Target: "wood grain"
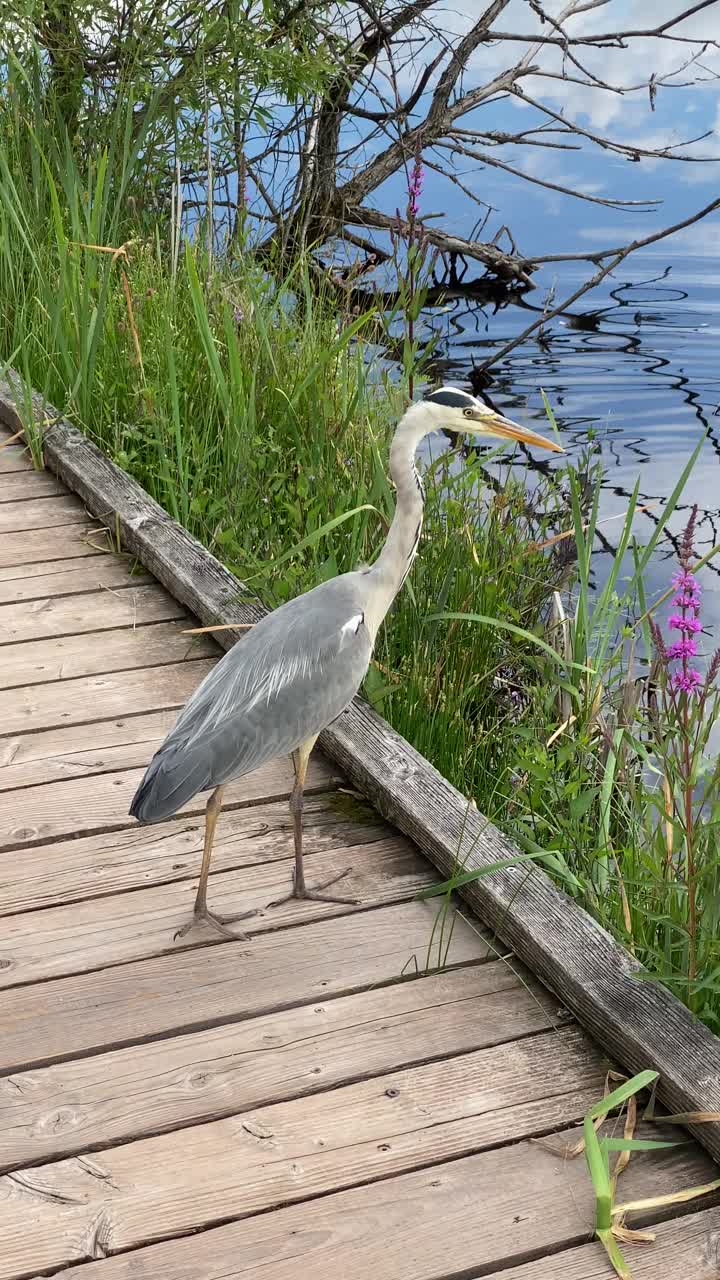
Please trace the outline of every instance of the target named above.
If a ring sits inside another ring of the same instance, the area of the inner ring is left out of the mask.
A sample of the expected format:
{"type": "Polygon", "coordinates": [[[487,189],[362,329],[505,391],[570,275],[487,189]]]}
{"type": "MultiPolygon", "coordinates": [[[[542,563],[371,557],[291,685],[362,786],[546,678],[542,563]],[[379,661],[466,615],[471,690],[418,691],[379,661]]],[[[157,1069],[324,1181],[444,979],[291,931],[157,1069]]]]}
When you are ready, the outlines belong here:
{"type": "Polygon", "coordinates": [[[3,737],[13,737],[19,733],[69,725],[86,725],[93,720],[132,716],[132,714],[181,707],[214,664],[209,660],[190,660],[160,667],[99,675],[14,689],[3,695],[3,713],[0,722],[0,745],[3,737]]]}
{"type": "MultiPolygon", "coordinates": [[[[0,919],[0,990],[70,974],[78,974],[195,947],[223,944],[217,932],[200,925],[178,941],[175,934],[191,920],[197,884],[194,878],[156,887],[91,899],[68,905],[0,919]]],[[[228,916],[256,910],[259,914],[234,926],[238,934],[252,936],[347,914],[361,909],[409,900],[436,882],[436,873],[403,837],[396,835],[375,843],[343,847],[305,857],[308,885],[321,884],[350,868],[338,891],[357,899],[359,905],[294,899],[272,910],[267,906],[292,891],[292,858],[235,871],[212,873],[207,894],[212,908],[228,916]]]]}
{"type": "MultiPolygon", "coordinates": [[[[511,1147],[485,1152],[232,1224],[182,1239],[68,1269],[62,1280],[255,1280],[293,1280],[310,1275],[316,1280],[366,1280],[373,1276],[391,1280],[440,1280],[486,1276],[490,1270],[586,1240],[592,1231],[593,1210],[589,1181],[581,1160],[562,1163],[525,1140],[511,1147]]],[[[708,1161],[647,1156],[642,1161],[634,1159],[623,1176],[625,1193],[632,1199],[661,1193],[669,1187],[686,1187],[709,1176],[708,1161]]],[[[115,1218],[110,1211],[98,1221],[101,1246],[95,1256],[101,1256],[113,1240],[115,1218]]],[[[632,1261],[645,1259],[646,1271],[636,1280],[667,1280],[663,1267],[647,1270],[651,1249],[633,1252],[632,1261]]],[[[704,1232],[710,1259],[718,1254],[710,1222],[718,1222],[717,1209],[704,1232]]],[[[544,1280],[555,1280],[553,1252],[537,1275],[544,1280]]],[[[564,1105],[544,1102],[550,1123],[564,1105]]],[[[707,1280],[689,1270],[682,1280],[707,1280]]],[[[687,1219],[677,1222],[678,1237],[687,1219]]],[[[605,1279],[613,1280],[606,1263],[605,1279]]],[[[583,1272],[572,1280],[587,1280],[583,1272]]]]}
{"type": "Polygon", "coordinates": [[[60,496],[27,497],[23,502],[0,502],[0,534],[28,530],[32,530],[71,525],[79,523],[88,524],[88,518],[82,503],[73,495],[65,494],[60,496]]]}
{"type": "Polygon", "coordinates": [[[7,474],[15,472],[33,472],[33,466],[29,451],[25,446],[6,443],[7,436],[0,440],[0,474],[7,474]]]}
{"type": "MultiPolygon", "coordinates": [[[[65,836],[79,835],[97,828],[104,830],[137,825],[128,813],[132,798],[145,772],[145,767],[94,776],[90,785],[83,777],[0,794],[0,849],[15,849],[27,844],[58,839],[65,836]]],[[[290,758],[280,758],[269,762],[248,775],[228,784],[224,794],[224,805],[253,804],[259,801],[289,796],[295,778],[290,758]]],[[[308,775],[308,791],[333,785],[333,775],[322,756],[313,762],[313,773],[308,775]]],[[[204,812],[208,794],[199,794],[182,806],[178,814],[195,814],[204,812]]],[[[152,826],[157,839],[162,839],[163,823],[152,826]]]]}
{"type": "Polygon", "coordinates": [[[16,565],[0,569],[0,604],[6,604],[93,591],[103,588],[119,589],[132,588],[152,581],[144,569],[132,572],[132,559],[114,555],[101,557],[84,557],[59,561],[43,561],[30,565],[16,565]]]}
{"type": "MultiPolygon", "coordinates": [[[[720,1275],[720,1208],[713,1208],[695,1212],[681,1218],[660,1224],[653,1229],[656,1233],[655,1243],[638,1248],[624,1247],[627,1261],[631,1268],[632,1280],[717,1280],[720,1275]]],[[[499,1272],[482,1272],[483,1280],[612,1280],[605,1251],[598,1242],[563,1251],[549,1259],[541,1259],[499,1272]]],[[[479,1280],[479,1276],[469,1276],[467,1280],[479,1280]]]]}
{"type": "MultiPolygon", "coordinates": [[[[199,1230],[209,1224],[417,1168],[429,1159],[456,1158],[493,1143],[501,1126],[505,1142],[525,1135],[524,1107],[550,1097],[586,1097],[601,1089],[604,1072],[577,1029],[567,1029],[378,1077],[370,1080],[107,1150],[89,1157],[92,1173],[77,1159],[28,1170],[18,1185],[10,1174],[0,1180],[0,1192],[5,1194],[0,1278],[6,1280],[31,1268],[48,1268],[94,1256],[88,1247],[99,1215],[105,1218],[104,1236],[108,1252],[132,1248],[153,1239],[199,1230]]],[[[532,1146],[522,1153],[538,1179],[552,1165],[556,1189],[563,1163],[532,1146]]],[[[546,1177],[543,1189],[535,1187],[535,1198],[545,1199],[551,1189],[546,1177]]]]}
{"type": "MultiPolygon", "coordinates": [[[[16,643],[58,636],[80,637],[84,634],[122,627],[135,627],[144,623],[188,618],[185,608],[155,584],[131,586],[122,591],[104,590],[63,597],[49,597],[0,606],[0,644],[16,643]]],[[[108,642],[86,640],[86,645],[108,642]]],[[[192,637],[185,637],[186,643],[191,648],[192,637]]],[[[213,652],[219,657],[217,647],[213,645],[213,652]]],[[[193,624],[185,621],[186,626],[193,624]]]]}
{"type": "MultiPolygon", "coordinates": [[[[265,611],[253,594],[218,562],[196,539],[180,526],[131,478],[101,453],[91,441],[39,397],[34,396],[38,425],[43,426],[49,416],[54,424],[44,433],[45,462],[100,520],[105,520],[120,538],[124,548],[139,559],[178,600],[204,624],[234,622],[244,623],[257,621],[265,611]]],[[[18,375],[9,369],[6,381],[0,380],[0,420],[11,432],[23,426],[15,409],[15,388],[19,385],[18,375]]],[[[228,647],[244,633],[240,631],[221,633],[223,646],[228,647]]]]}
{"type": "Polygon", "coordinates": [[[59,560],[87,556],[97,556],[107,552],[108,538],[104,530],[88,522],[68,525],[58,529],[34,530],[4,534],[0,543],[0,567],[18,566],[51,559],[59,560]]]}
{"type": "MultiPolygon", "coordinates": [[[[190,637],[181,633],[189,625],[189,619],[181,617],[177,622],[160,622],[121,629],[86,633],[0,646],[0,689],[18,689],[55,681],[64,681],[97,674],[146,669],[174,662],[181,663],[205,657],[216,658],[216,650],[210,637],[200,636],[190,637]]],[[[172,611],[157,603],[156,612],[172,611]]],[[[88,734],[78,731],[77,737],[87,741],[88,734]]],[[[183,607],[176,606],[176,614],[183,607]]]]}
{"type": "Polygon", "coordinates": [[[177,710],[168,710],[95,722],[89,735],[86,726],[75,726],[41,731],[0,739],[0,791],[110,771],[145,765],[177,719],[177,710]]]}
{"type": "Polygon", "coordinates": [[[260,935],[248,943],[228,942],[6,991],[0,999],[3,1070],[11,1072],[191,1029],[244,1018],[339,994],[347,994],[397,980],[404,973],[454,963],[485,960],[489,946],[479,932],[457,916],[448,953],[441,958],[433,949],[426,964],[436,910],[425,903],[415,902],[287,929],[280,935],[260,935]]]}
{"type": "Polygon", "coordinates": [[[460,1054],[549,1029],[561,1015],[554,1002],[525,972],[516,975],[506,963],[498,961],[306,1006],[252,1019],[0,1079],[0,1097],[6,1122],[0,1132],[0,1169],[66,1156],[98,1144],[109,1145],[294,1097],[299,1097],[414,1064],[460,1054]]]}
{"type": "MultiPolygon", "coordinates": [[[[24,849],[21,858],[3,857],[0,879],[0,915],[7,915],[154,885],[166,884],[198,875],[203,846],[204,814],[174,818],[158,826],[132,825],[120,831],[100,832],[24,849]]],[[[293,824],[286,799],[223,811],[216,833],[212,866],[215,873],[291,858],[293,851],[293,824]]],[[[324,791],[306,796],[303,820],[305,850],[308,855],[387,839],[393,832],[373,811],[339,791],[324,791]]],[[[314,771],[324,763],[320,757],[313,763],[313,777],[322,787],[326,775],[314,771]]]]}
{"type": "MultiPolygon", "coordinates": [[[[51,471],[31,471],[3,472],[1,467],[2,479],[0,483],[0,503],[64,494],[68,491],[51,471]]],[[[2,452],[2,443],[0,439],[0,455],[2,452]]]]}

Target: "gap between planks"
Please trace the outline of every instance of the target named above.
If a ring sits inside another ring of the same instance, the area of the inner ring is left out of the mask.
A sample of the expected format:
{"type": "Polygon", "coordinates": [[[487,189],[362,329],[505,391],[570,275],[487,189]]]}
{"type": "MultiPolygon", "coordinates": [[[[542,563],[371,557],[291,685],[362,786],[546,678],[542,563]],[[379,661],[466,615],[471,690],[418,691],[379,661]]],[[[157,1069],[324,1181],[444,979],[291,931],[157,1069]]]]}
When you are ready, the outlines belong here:
{"type": "Polygon", "coordinates": [[[70,726],[87,726],[97,721],[181,707],[200,682],[215,664],[209,660],[189,660],[154,668],[108,673],[16,689],[3,696],[3,716],[0,722],[0,739],[23,733],[31,733],[70,726]]]}
{"type": "MultiPolygon", "coordinates": [[[[192,918],[199,864],[192,878],[149,889],[137,888],[107,897],[96,897],[68,905],[5,917],[0,922],[0,990],[7,990],[76,974],[89,973],[165,954],[179,954],[189,949],[226,946],[228,941],[206,926],[196,925],[180,940],[175,936],[192,918]]],[[[323,883],[349,870],[335,890],[356,900],[349,903],[293,899],[274,909],[268,905],[292,892],[293,857],[236,871],[214,873],[210,878],[208,894],[212,908],[227,916],[229,925],[241,939],[283,933],[276,945],[283,946],[285,933],[289,928],[408,901],[437,882],[437,874],[403,837],[396,835],[377,843],[342,847],[305,857],[308,886],[323,883]],[[242,915],[249,910],[258,913],[244,921],[242,915]],[[241,916],[236,925],[231,924],[234,916],[241,916]]]]}
{"type": "MultiPolygon", "coordinates": [[[[132,798],[144,774],[149,759],[142,768],[94,775],[91,787],[83,777],[49,783],[23,790],[0,792],[0,850],[20,848],[29,844],[46,844],[64,837],[129,827],[138,832],[138,823],[128,814],[132,798]]],[[[294,781],[292,761],[282,757],[270,761],[236,781],[228,783],[224,796],[224,806],[243,806],[289,797],[294,781]]],[[[319,754],[311,763],[307,777],[307,792],[329,789],[337,785],[341,778],[319,754]]],[[[207,793],[198,793],[177,810],[179,816],[205,812],[207,793]]],[[[149,824],[155,831],[162,832],[163,824],[149,824]]]]}
{"type": "MultiPolygon", "coordinates": [[[[69,490],[49,471],[33,472],[21,471],[17,472],[2,472],[0,482],[0,505],[48,496],[57,496],[69,494],[69,490]]],[[[0,453],[3,446],[0,441],[0,453]]]]}
{"type": "Polygon", "coordinates": [[[53,979],[3,993],[3,1074],[8,1075],[35,1067],[232,1021],[238,1021],[298,1005],[380,986],[436,969],[486,961],[493,956],[487,938],[460,915],[456,915],[448,946],[429,946],[436,910],[426,902],[415,901],[289,928],[281,936],[259,934],[251,943],[225,942],[220,945],[195,948],[77,976],[53,979]]]}
{"type": "MultiPolygon", "coordinates": [[[[298,1203],[312,1222],[316,1206],[333,1213],[345,1187],[345,1238],[354,1237],[363,1199],[377,1206],[401,1196],[407,1209],[400,1217],[407,1249],[408,1210],[413,1210],[415,1238],[426,1223],[442,1241],[446,1257],[465,1257],[467,1264],[503,1265],[583,1241],[593,1232],[594,1198],[583,1160],[562,1161],[528,1138],[562,1125],[562,1116],[581,1114],[603,1083],[594,1055],[588,1053],[575,1030],[505,1045],[219,1121],[7,1176],[0,1280],[119,1252],[146,1277],[152,1275],[133,1252],[155,1240],[173,1240],[186,1261],[204,1252],[206,1267],[219,1236],[225,1257],[248,1257],[242,1247],[228,1251],[229,1239],[241,1237],[248,1224],[239,1221],[212,1240],[206,1228],[261,1214],[255,1225],[273,1238],[267,1210],[298,1203]],[[463,1207],[463,1218],[445,1216],[416,1192],[450,1186],[463,1207]]],[[[632,1198],[679,1190],[710,1177],[713,1164],[703,1152],[678,1148],[660,1158],[633,1161],[623,1175],[623,1194],[632,1198]]],[[[398,1273],[386,1263],[375,1272],[373,1252],[353,1239],[367,1274],[396,1279],[398,1273]]],[[[374,1232],[387,1252],[395,1223],[375,1221],[374,1232]]],[[[655,1209],[638,1216],[645,1223],[673,1215],[674,1210],[655,1209]]],[[[261,1274],[266,1278],[283,1252],[275,1248],[261,1274]]],[[[579,1130],[564,1128],[558,1142],[574,1141],[579,1130]]],[[[645,1138],[659,1129],[641,1125],[637,1133],[645,1138]]],[[[348,1276],[342,1259],[335,1275],[348,1276]]],[[[208,1280],[215,1268],[196,1273],[208,1280]]],[[[316,1240],[328,1239],[316,1226],[316,1240]]],[[[437,1274],[458,1274],[452,1266],[437,1274]]],[[[418,1267],[417,1242],[411,1256],[418,1267]]]]}
{"type": "Polygon", "coordinates": [[[26,565],[42,561],[105,555],[111,550],[108,533],[105,526],[99,525],[92,527],[85,522],[52,529],[5,533],[0,542],[0,567],[7,568],[26,565]]]}
{"type": "MultiPolygon", "coordinates": [[[[215,1223],[361,1184],[366,1184],[487,1150],[492,1165],[495,1146],[510,1163],[517,1163],[518,1148],[504,1145],[546,1130],[561,1117],[571,1124],[603,1087],[604,1067],[580,1030],[568,1028],[396,1072],[103,1150],[91,1158],[74,1158],[0,1178],[4,1199],[0,1280],[9,1280],[29,1267],[43,1269],[92,1258],[93,1223],[102,1212],[106,1222],[106,1251],[134,1249],[148,1240],[198,1231],[215,1223]]],[[[535,1202],[543,1202],[565,1177],[563,1164],[538,1147],[529,1146],[522,1152],[535,1202]]],[[[706,1170],[710,1162],[697,1151],[688,1159],[684,1152],[662,1166],[667,1181],[676,1188],[681,1172],[706,1170]]],[[[583,1209],[586,1213],[592,1197],[585,1193],[583,1209]]],[[[580,1164],[577,1187],[586,1176],[580,1164]]]]}
{"type": "MultiPolygon", "coordinates": [[[[720,1208],[699,1209],[686,1205],[684,1215],[662,1223],[655,1228],[657,1238],[653,1244],[631,1251],[631,1280],[716,1280],[720,1274],[720,1208]]],[[[609,1280],[607,1255],[599,1243],[594,1242],[499,1271],[472,1271],[467,1280],[520,1280],[609,1280]]]]}
{"type": "Polygon", "coordinates": [[[155,581],[145,570],[133,570],[134,560],[118,555],[100,557],[83,557],[58,561],[42,561],[28,565],[0,568],[0,604],[4,605],[48,597],[63,596],[95,591],[108,587],[118,590],[155,581]]]}
{"type": "MultiPolygon", "coordinates": [[[[198,877],[204,840],[204,816],[195,816],[170,820],[161,827],[133,827],[26,848],[21,858],[4,858],[0,886],[0,916],[17,915],[94,899],[198,877]]],[[[292,858],[294,851],[293,823],[286,799],[224,810],[217,829],[211,873],[237,871],[292,858]]],[[[363,806],[341,792],[323,790],[307,795],[304,813],[305,850],[308,856],[346,848],[382,843],[387,847],[401,837],[368,810],[364,820],[357,815],[363,806]],[[349,817],[345,806],[349,798],[353,813],[349,817]]]]}
{"type": "Polygon", "coordinates": [[[352,1083],[396,1069],[458,1055],[552,1029],[568,1017],[526,972],[513,970],[503,961],[493,961],[353,995],[297,1007],[273,1014],[8,1077],[0,1083],[0,1094],[8,1123],[0,1133],[0,1170],[26,1165],[104,1147],[352,1083]]]}
{"type": "Polygon", "coordinates": [[[0,502],[0,534],[62,527],[79,524],[90,525],[90,519],[82,503],[73,495],[67,493],[60,496],[43,495],[36,497],[27,496],[23,501],[13,502],[0,502]]]}
{"type": "Polygon", "coordinates": [[[82,729],[75,727],[41,730],[0,740],[0,791],[117,770],[146,765],[177,719],[177,709],[172,709],[98,721],[82,729]],[[92,746],[87,745],[88,736],[92,738],[92,746]]]}
{"type": "MultiPolygon", "coordinates": [[[[68,596],[39,598],[31,602],[25,601],[0,605],[0,644],[35,643],[42,639],[66,637],[76,638],[78,645],[84,644],[89,648],[94,642],[91,634],[122,628],[134,629],[141,624],[162,621],[182,621],[187,628],[189,616],[186,609],[159,586],[151,584],[118,591],[103,589],[68,596]]],[[[221,656],[216,645],[212,649],[216,657],[221,656]]],[[[32,661],[32,653],[28,650],[28,666],[32,661]]]]}
{"type": "MultiPolygon", "coordinates": [[[[570,1174],[553,1197],[534,1199],[529,1214],[518,1214],[495,1153],[491,1156],[477,1156],[263,1214],[194,1235],[110,1257],[71,1267],[63,1273],[63,1280],[207,1280],[295,1280],[306,1275],[325,1280],[461,1280],[610,1280],[612,1273],[600,1243],[587,1243],[591,1234],[588,1187],[570,1174]],[[564,1201],[571,1207],[571,1223],[561,1224],[564,1201]]],[[[711,1208],[659,1224],[657,1244],[632,1253],[632,1280],[717,1280],[720,1209],[711,1208]]],[[[648,1174],[641,1178],[633,1161],[627,1174],[628,1186],[644,1195],[660,1189],[659,1179],[648,1174]]],[[[509,1172],[518,1171],[518,1189],[526,1182],[516,1157],[509,1172]]],[[[523,1141],[516,1151],[521,1156],[532,1147],[523,1141]]]]}
{"type": "MultiPolygon", "coordinates": [[[[105,630],[79,635],[60,635],[45,639],[0,644],[0,689],[21,690],[40,684],[46,685],[89,676],[119,673],[141,669],[150,670],[153,666],[164,667],[173,662],[182,663],[217,655],[214,647],[205,636],[189,637],[182,632],[188,624],[188,619],[180,622],[172,621],[148,622],[136,625],[118,624],[114,630],[105,630]]],[[[156,612],[170,612],[160,605],[156,612]]]]}

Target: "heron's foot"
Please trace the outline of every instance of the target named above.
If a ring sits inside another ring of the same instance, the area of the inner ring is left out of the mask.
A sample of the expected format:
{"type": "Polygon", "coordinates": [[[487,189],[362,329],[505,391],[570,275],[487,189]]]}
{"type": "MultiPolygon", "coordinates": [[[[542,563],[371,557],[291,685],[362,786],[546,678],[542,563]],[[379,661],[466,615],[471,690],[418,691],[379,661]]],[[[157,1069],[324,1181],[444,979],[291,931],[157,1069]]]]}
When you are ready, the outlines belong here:
{"type": "Polygon", "coordinates": [[[204,923],[208,925],[222,936],[232,940],[248,941],[249,937],[245,933],[233,931],[227,926],[235,922],[259,915],[255,909],[237,916],[220,916],[212,912],[206,907],[196,908],[188,923],[174,934],[174,941],[182,938],[193,929],[196,925],[204,923]]]}
{"type": "Polygon", "coordinates": [[[345,897],[326,894],[321,892],[346,877],[351,872],[352,868],[346,868],[345,870],[329,879],[312,888],[307,887],[303,884],[298,886],[296,875],[293,868],[293,888],[292,892],[279,899],[268,904],[268,909],[277,907],[289,901],[298,900],[311,900],[332,903],[359,905],[360,899],[352,897],[345,897]]]}

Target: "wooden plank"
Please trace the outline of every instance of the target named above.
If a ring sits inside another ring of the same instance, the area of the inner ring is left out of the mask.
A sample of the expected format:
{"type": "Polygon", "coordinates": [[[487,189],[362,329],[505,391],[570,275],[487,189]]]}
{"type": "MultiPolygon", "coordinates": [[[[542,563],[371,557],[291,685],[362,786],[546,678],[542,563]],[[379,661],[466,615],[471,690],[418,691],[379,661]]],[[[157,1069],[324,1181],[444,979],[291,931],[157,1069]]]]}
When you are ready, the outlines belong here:
{"type": "Polygon", "coordinates": [[[77,523],[88,524],[88,518],[83,506],[74,495],[67,494],[60,496],[50,496],[34,498],[29,497],[21,502],[0,502],[0,535],[12,532],[69,526],[77,523]]]}
{"type": "MultiPolygon", "coordinates": [[[[69,905],[0,919],[0,990],[71,974],[77,974],[179,951],[191,946],[224,945],[224,941],[215,931],[200,926],[178,941],[175,934],[191,919],[197,884],[195,879],[104,897],[97,897],[69,905]]],[[[321,884],[350,868],[351,873],[342,882],[342,892],[358,899],[358,904],[292,900],[270,911],[267,905],[291,892],[294,858],[210,876],[209,895],[213,908],[228,916],[257,910],[257,916],[237,924],[236,932],[251,936],[411,899],[437,881],[437,872],[399,835],[372,844],[352,845],[306,857],[308,884],[321,884]]]]}
{"type": "MultiPolygon", "coordinates": [[[[111,1204],[95,1224],[96,1261],[63,1271],[63,1280],[252,1280],[296,1280],[307,1275],[316,1280],[439,1280],[486,1276],[491,1269],[502,1267],[501,1277],[512,1276],[508,1264],[589,1239],[592,1230],[593,1208],[589,1181],[582,1161],[560,1162],[526,1140],[509,1148],[500,1148],[219,1227],[213,1230],[104,1259],[102,1255],[115,1247],[115,1220],[111,1204]]],[[[633,1161],[623,1176],[624,1194],[635,1199],[689,1186],[708,1177],[708,1164],[690,1156],[666,1160],[651,1155],[633,1161]]],[[[632,1253],[633,1273],[643,1258],[647,1268],[635,1280],[670,1280],[662,1268],[650,1267],[651,1247],[632,1253]]],[[[717,1263],[717,1241],[709,1226],[719,1221],[717,1211],[705,1233],[709,1262],[717,1263]]],[[[542,1280],[555,1280],[556,1253],[543,1259],[542,1280]]],[[[681,1280],[705,1280],[705,1274],[687,1270],[681,1280]]],[[[549,1119],[562,1107],[545,1102],[549,1119]]],[[[102,1170],[105,1152],[93,1158],[102,1170]]],[[[677,1238],[688,1219],[677,1221],[677,1238]]],[[[603,1279],[613,1280],[606,1261],[603,1279]]]]}
{"type": "MultiPolygon", "coordinates": [[[[197,875],[203,848],[204,815],[178,817],[156,826],[133,825],[121,831],[101,832],[24,849],[21,858],[4,857],[0,879],[0,915],[10,915],[146,886],[165,884],[197,875]]],[[[217,828],[212,865],[214,873],[290,858],[294,849],[293,824],[286,799],[223,811],[217,828]]],[[[385,840],[392,832],[373,811],[342,791],[324,791],[306,796],[303,820],[306,855],[385,840]]],[[[320,786],[324,775],[313,772],[320,786]]],[[[312,767],[323,764],[319,757],[312,767]]]]}
{"type": "MultiPolygon", "coordinates": [[[[0,503],[22,500],[28,498],[32,499],[45,496],[52,496],[67,493],[67,490],[53,473],[47,470],[37,471],[4,472],[0,484],[0,503]]],[[[0,441],[0,452],[2,452],[2,445],[0,441]]]]}
{"type": "MultiPolygon", "coordinates": [[[[463,886],[463,894],[480,915],[604,1043],[611,1043],[622,1064],[633,1072],[650,1066],[660,1071],[659,1097],[673,1111],[720,1109],[720,1041],[663,986],[640,980],[637,962],[574,902],[567,898],[539,868],[515,865],[463,886]]],[[[54,420],[44,439],[45,461],[91,510],[109,522],[129,549],[204,623],[253,623],[264,613],[247,588],[159,507],[142,489],[51,407],[35,397],[36,421],[54,420]]],[[[356,788],[368,796],[385,817],[413,839],[444,875],[461,863],[479,870],[517,856],[517,849],[414,749],[358,698],[320,738],[321,748],[346,771],[356,788]]],[[[12,370],[8,382],[0,385],[0,418],[11,431],[22,425],[14,406],[22,383],[12,370]]],[[[720,1124],[695,1126],[697,1139],[720,1160],[720,1124]]],[[[224,647],[230,647],[243,633],[231,630],[216,635],[224,647]]]]}
{"type": "MultiPolygon", "coordinates": [[[[69,596],[40,598],[34,601],[0,606],[0,644],[18,644],[22,641],[33,641],[58,636],[80,637],[85,634],[123,627],[134,627],[144,623],[188,618],[186,610],[165,591],[153,584],[133,586],[121,591],[103,590],[69,596]]],[[[85,640],[85,645],[110,643],[106,638],[100,642],[85,640]]],[[[192,647],[194,637],[184,637],[186,647],[192,647]]],[[[207,646],[209,637],[196,637],[207,646]]],[[[213,652],[218,655],[217,646],[212,645],[213,652]]],[[[186,621],[185,626],[193,626],[192,622],[186,621]]],[[[3,662],[9,655],[3,655],[3,662]]]]}
{"type": "MultiPolygon", "coordinates": [[[[406,971],[440,966],[435,950],[426,964],[436,910],[427,903],[415,902],[369,912],[361,912],[284,931],[281,935],[259,935],[251,943],[231,942],[175,953],[74,977],[59,979],[6,991],[0,1000],[3,1070],[8,1073],[173,1033],[249,1017],[298,1004],[362,990],[398,979],[406,971]]],[[[457,916],[445,964],[484,960],[489,946],[476,929],[457,916]]]]}
{"type": "MultiPolygon", "coordinates": [[[[655,1243],[637,1249],[625,1248],[633,1280],[716,1280],[720,1274],[720,1207],[691,1213],[657,1226],[655,1243]]],[[[612,1280],[606,1253],[599,1243],[594,1242],[499,1272],[482,1272],[483,1280],[612,1280]]],[[[467,1280],[479,1280],[479,1274],[475,1273],[467,1280]]]]}
{"type": "Polygon", "coordinates": [[[6,443],[7,435],[0,442],[0,474],[4,475],[15,472],[22,471],[30,472],[34,470],[29,450],[24,446],[15,444],[11,445],[6,443]]]}
{"type": "Polygon", "coordinates": [[[107,534],[88,522],[56,529],[35,530],[4,534],[0,540],[0,567],[23,565],[51,559],[57,560],[100,555],[107,552],[107,534]]]}
{"type": "MultiPolygon", "coordinates": [[[[120,672],[162,666],[170,662],[183,662],[205,657],[216,657],[216,649],[210,638],[205,636],[189,637],[181,633],[189,624],[189,619],[172,622],[159,622],[124,629],[93,632],[9,645],[0,648],[0,689],[19,689],[54,681],[62,681],[109,672],[120,672]]],[[[169,612],[161,602],[151,605],[149,601],[143,611],[169,612]]],[[[87,739],[87,734],[77,731],[76,740],[87,739]]]]}
{"type": "MultiPolygon", "coordinates": [[[[137,483],[101,453],[95,445],[52,407],[34,396],[38,426],[42,427],[49,416],[54,424],[44,435],[45,462],[72,491],[80,496],[88,509],[111,526],[114,540],[119,536],[125,549],[135,555],[190,612],[204,623],[229,622],[247,623],[257,621],[266,612],[252,592],[219,563],[201,544],[171,518],[137,483]]],[[[7,370],[7,380],[0,379],[0,420],[11,432],[22,428],[22,422],[15,409],[15,390],[21,383],[14,370],[7,370]]],[[[244,633],[238,632],[221,633],[221,643],[227,648],[244,633]]]]}
{"type": "MultiPolygon", "coordinates": [[[[144,774],[145,767],[94,776],[91,782],[78,778],[0,794],[0,849],[14,849],[29,844],[82,834],[97,828],[104,831],[131,826],[137,830],[137,823],[127,814],[133,795],[144,774]]],[[[289,796],[295,778],[290,758],[278,758],[228,785],[224,794],[224,803],[246,805],[289,796]]],[[[333,786],[333,775],[323,757],[318,756],[308,777],[308,791],[333,786]]],[[[177,813],[183,814],[204,812],[208,797],[203,792],[187,802],[177,813]]],[[[156,833],[162,831],[162,823],[152,826],[156,833]]]]}
{"type": "Polygon", "coordinates": [[[3,696],[3,713],[0,722],[0,739],[21,733],[54,727],[85,724],[96,719],[106,719],[168,708],[180,708],[214,664],[211,660],[194,660],[141,670],[104,674],[11,690],[3,696]]]}
{"type": "Polygon", "coordinates": [[[134,588],[152,580],[143,568],[132,572],[133,561],[128,557],[106,555],[102,557],[86,557],[61,561],[43,561],[30,565],[19,565],[0,568],[0,604],[5,604],[94,591],[103,588],[134,588]]]}
{"type": "Polygon", "coordinates": [[[476,1050],[549,1029],[563,1018],[553,999],[526,974],[516,975],[505,962],[497,961],[311,1005],[67,1063],[0,1080],[4,1124],[0,1131],[0,1169],[59,1158],[101,1144],[105,1146],[331,1088],[407,1066],[476,1050]]]}
{"type": "Polygon", "coordinates": [[[0,791],[128,768],[144,767],[177,719],[177,709],[163,711],[92,723],[92,745],[87,746],[88,734],[85,727],[72,726],[24,734],[0,740],[0,791]]]}
{"type": "MultiPolygon", "coordinates": [[[[578,1095],[588,1097],[602,1090],[603,1068],[577,1028],[572,1028],[405,1070],[334,1090],[109,1149],[88,1157],[59,1162],[0,1179],[0,1188],[5,1195],[0,1280],[91,1258],[97,1220],[102,1214],[108,1251],[128,1250],[155,1238],[196,1231],[212,1223],[400,1173],[488,1146],[501,1132],[505,1141],[526,1135],[526,1105],[568,1094],[578,1109],[578,1095]]],[[[537,1177],[554,1160],[545,1152],[524,1153],[537,1177]]],[[[547,1178],[534,1196],[545,1202],[550,1189],[547,1178]]],[[[555,1161],[555,1186],[565,1180],[561,1161],[555,1161]]],[[[695,1167],[710,1163],[696,1155],[695,1167]]],[[[493,1198],[496,1204],[503,1193],[497,1186],[493,1198]]]]}

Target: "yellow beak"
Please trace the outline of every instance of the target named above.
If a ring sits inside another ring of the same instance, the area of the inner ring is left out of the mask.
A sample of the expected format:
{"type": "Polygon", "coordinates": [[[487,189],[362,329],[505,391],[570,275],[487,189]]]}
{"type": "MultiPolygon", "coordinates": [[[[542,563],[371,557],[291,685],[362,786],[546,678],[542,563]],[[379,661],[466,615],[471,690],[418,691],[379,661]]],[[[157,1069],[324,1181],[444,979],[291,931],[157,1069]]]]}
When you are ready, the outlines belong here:
{"type": "Polygon", "coordinates": [[[556,452],[564,452],[563,448],[554,441],[518,425],[512,421],[495,412],[482,417],[483,426],[488,433],[498,437],[520,442],[556,452]]]}

